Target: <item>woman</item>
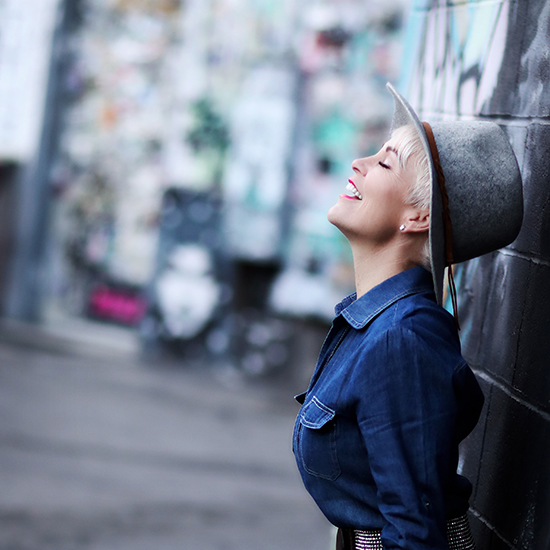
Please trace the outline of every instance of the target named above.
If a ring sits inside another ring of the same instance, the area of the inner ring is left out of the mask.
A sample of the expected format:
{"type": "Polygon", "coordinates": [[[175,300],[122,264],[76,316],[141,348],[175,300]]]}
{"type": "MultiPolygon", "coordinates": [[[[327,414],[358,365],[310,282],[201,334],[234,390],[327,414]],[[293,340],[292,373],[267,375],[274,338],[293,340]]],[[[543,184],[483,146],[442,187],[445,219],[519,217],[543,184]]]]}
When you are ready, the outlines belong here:
{"type": "MultiPolygon", "coordinates": [[[[307,392],[296,398],[302,403],[294,431],[294,451],[305,486],[327,518],[338,528],[338,549],[473,549],[466,512],[472,487],[469,481],[457,473],[458,445],[475,427],[484,399],[473,374],[461,355],[456,320],[441,306],[444,267],[505,246],[516,238],[522,218],[521,178],[517,162],[504,132],[490,121],[421,123],[409,104],[388,84],[395,102],[391,137],[376,155],[354,161],[348,187],[328,213],[328,219],[345,234],[352,248],[357,292],[336,306],[336,315],[307,392]]],[[[450,285],[454,305],[454,284],[450,285]]]]}

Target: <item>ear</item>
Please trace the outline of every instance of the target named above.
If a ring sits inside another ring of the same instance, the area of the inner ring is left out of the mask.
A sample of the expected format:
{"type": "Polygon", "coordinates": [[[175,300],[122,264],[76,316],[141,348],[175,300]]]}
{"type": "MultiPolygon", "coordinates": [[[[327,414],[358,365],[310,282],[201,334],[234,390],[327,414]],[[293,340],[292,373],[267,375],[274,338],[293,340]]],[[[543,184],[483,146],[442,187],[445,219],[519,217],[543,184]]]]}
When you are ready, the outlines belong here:
{"type": "Polygon", "coordinates": [[[406,218],[405,224],[406,228],[403,232],[411,232],[418,233],[425,232],[429,230],[430,222],[430,214],[429,210],[414,210],[409,212],[406,218]]]}

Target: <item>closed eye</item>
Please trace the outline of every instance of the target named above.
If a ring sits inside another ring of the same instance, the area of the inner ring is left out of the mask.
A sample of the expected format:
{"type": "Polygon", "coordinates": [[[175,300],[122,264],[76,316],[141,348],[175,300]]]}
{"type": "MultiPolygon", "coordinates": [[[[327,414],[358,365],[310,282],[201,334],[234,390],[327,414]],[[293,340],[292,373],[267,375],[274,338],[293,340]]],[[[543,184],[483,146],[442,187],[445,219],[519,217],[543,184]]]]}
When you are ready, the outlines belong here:
{"type": "Polygon", "coordinates": [[[379,160],[379,165],[386,169],[391,169],[390,166],[380,161],[379,160]]]}

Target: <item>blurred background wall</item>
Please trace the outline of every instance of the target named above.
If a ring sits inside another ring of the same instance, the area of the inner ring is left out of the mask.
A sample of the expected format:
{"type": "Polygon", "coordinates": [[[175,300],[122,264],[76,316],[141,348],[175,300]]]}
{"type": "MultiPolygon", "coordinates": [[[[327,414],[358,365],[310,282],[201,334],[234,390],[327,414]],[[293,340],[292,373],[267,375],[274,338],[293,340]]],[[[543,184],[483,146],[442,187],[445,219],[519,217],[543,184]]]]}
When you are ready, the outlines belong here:
{"type": "Polygon", "coordinates": [[[326,222],[326,212],[346,184],[351,159],[373,152],[386,137],[392,108],[384,83],[397,80],[402,30],[408,3],[353,0],[34,0],[30,3],[9,0],[1,4],[0,71],[7,101],[0,101],[2,181],[7,212],[18,212],[6,226],[0,252],[11,260],[4,263],[2,307],[5,317],[52,324],[61,319],[87,317],[138,329],[145,349],[228,358],[250,374],[261,374],[292,362],[292,337],[299,322],[305,341],[308,331],[323,333],[332,316],[334,303],[349,292],[353,284],[349,251],[337,231],[326,222]]]}
{"type": "Polygon", "coordinates": [[[550,3],[543,1],[513,1],[427,2],[418,0],[414,3],[404,49],[403,90],[426,119],[478,119],[495,121],[506,131],[517,155],[524,179],[524,223],[518,239],[507,248],[458,266],[456,272],[463,353],[480,380],[486,399],[482,419],[463,450],[462,468],[475,485],[472,503],[472,522],[478,547],[482,549],[547,549],[550,545],[550,475],[547,466],[550,462],[550,377],[549,248],[549,157],[550,76],[549,53],[550,3]]]}

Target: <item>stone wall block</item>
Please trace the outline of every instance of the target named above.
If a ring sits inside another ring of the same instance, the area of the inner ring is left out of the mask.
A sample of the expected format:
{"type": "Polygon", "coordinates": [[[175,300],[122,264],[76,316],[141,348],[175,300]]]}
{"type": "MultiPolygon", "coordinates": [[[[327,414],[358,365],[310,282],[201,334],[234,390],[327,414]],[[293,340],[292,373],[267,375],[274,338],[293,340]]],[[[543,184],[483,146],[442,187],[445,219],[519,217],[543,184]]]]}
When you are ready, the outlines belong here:
{"type": "Polygon", "coordinates": [[[516,0],[509,3],[508,14],[508,27],[503,62],[499,72],[497,84],[490,100],[483,105],[480,114],[489,116],[504,115],[526,118],[550,117],[550,63],[547,44],[550,26],[550,6],[549,2],[516,0]]]}
{"type": "Polygon", "coordinates": [[[467,478],[473,484],[473,491],[471,499],[471,505],[475,504],[477,488],[479,481],[479,465],[481,460],[487,420],[487,411],[490,400],[491,386],[485,379],[478,377],[478,381],[483,392],[485,400],[480,420],[475,428],[469,436],[461,443],[460,448],[459,473],[467,478]]]}
{"type": "Polygon", "coordinates": [[[461,328],[460,335],[463,355],[472,367],[479,367],[479,350],[481,342],[479,338],[473,337],[472,333],[477,334],[483,325],[488,295],[484,292],[480,295],[478,290],[484,286],[484,280],[487,275],[486,268],[491,267],[493,253],[461,264],[457,264],[454,269],[454,275],[457,291],[459,311],[459,320],[461,328]]]}
{"type": "Polygon", "coordinates": [[[514,88],[517,96],[515,115],[526,117],[550,117],[550,61],[548,49],[548,39],[550,28],[550,3],[542,1],[521,2],[527,11],[525,18],[521,21],[523,36],[521,43],[521,62],[518,77],[518,85],[514,88]]]}
{"type": "Polygon", "coordinates": [[[500,380],[511,386],[516,367],[518,344],[523,315],[525,310],[526,292],[525,281],[529,274],[530,263],[524,259],[509,253],[505,250],[497,253],[491,268],[484,268],[484,286],[477,289],[477,296],[487,293],[487,304],[483,322],[480,326],[482,332],[478,337],[480,341],[478,360],[485,370],[500,380]]]}
{"type": "Polygon", "coordinates": [[[542,471],[541,464],[550,464],[550,426],[547,418],[521,401],[521,396],[513,396],[496,385],[492,386],[488,406],[488,416],[481,461],[478,486],[473,504],[473,508],[484,517],[487,523],[494,527],[500,538],[508,542],[511,548],[533,548],[532,541],[548,540],[550,525],[547,520],[548,498],[546,488],[550,479],[549,471],[542,471]]]}
{"type": "Polygon", "coordinates": [[[542,258],[550,258],[550,211],[550,164],[548,156],[548,152],[550,145],[550,125],[538,123],[531,123],[528,128],[522,167],[524,198],[524,218],[522,228],[518,237],[512,247],[520,252],[542,258]]]}
{"type": "Polygon", "coordinates": [[[459,305],[459,317],[462,329],[461,334],[463,356],[473,368],[482,368],[506,384],[512,385],[515,372],[519,338],[526,298],[525,279],[529,276],[530,262],[506,250],[502,250],[471,261],[466,265],[458,287],[459,305]]]}
{"type": "MultiPolygon", "coordinates": [[[[477,516],[470,514],[469,517],[472,535],[474,539],[477,549],[482,549],[493,548],[491,541],[493,533],[485,524],[481,522],[477,516]]],[[[501,550],[510,550],[507,546],[506,548],[501,550]]]]}
{"type": "Polygon", "coordinates": [[[485,102],[479,114],[490,117],[499,116],[517,116],[521,114],[523,109],[521,99],[518,91],[520,78],[526,27],[532,25],[533,11],[531,3],[524,0],[501,1],[502,8],[508,8],[508,20],[505,47],[496,85],[489,101],[485,102]]]}
{"type": "MultiPolygon", "coordinates": [[[[510,142],[518,163],[522,176],[522,180],[524,192],[525,192],[525,173],[528,169],[528,165],[526,166],[525,152],[527,144],[528,134],[528,129],[525,125],[520,123],[507,121],[506,125],[501,123],[501,127],[506,133],[510,142]]],[[[515,243],[513,243],[511,247],[515,247],[515,243]]],[[[524,219],[525,217],[525,209],[524,211],[524,219]]]]}
{"type": "Polygon", "coordinates": [[[550,376],[548,376],[548,363],[550,356],[550,336],[549,332],[550,322],[550,263],[545,264],[530,262],[530,275],[525,286],[526,290],[526,298],[525,309],[530,314],[518,318],[521,323],[521,330],[517,358],[517,363],[513,380],[513,386],[517,391],[522,393],[530,403],[550,414],[550,376]]]}

